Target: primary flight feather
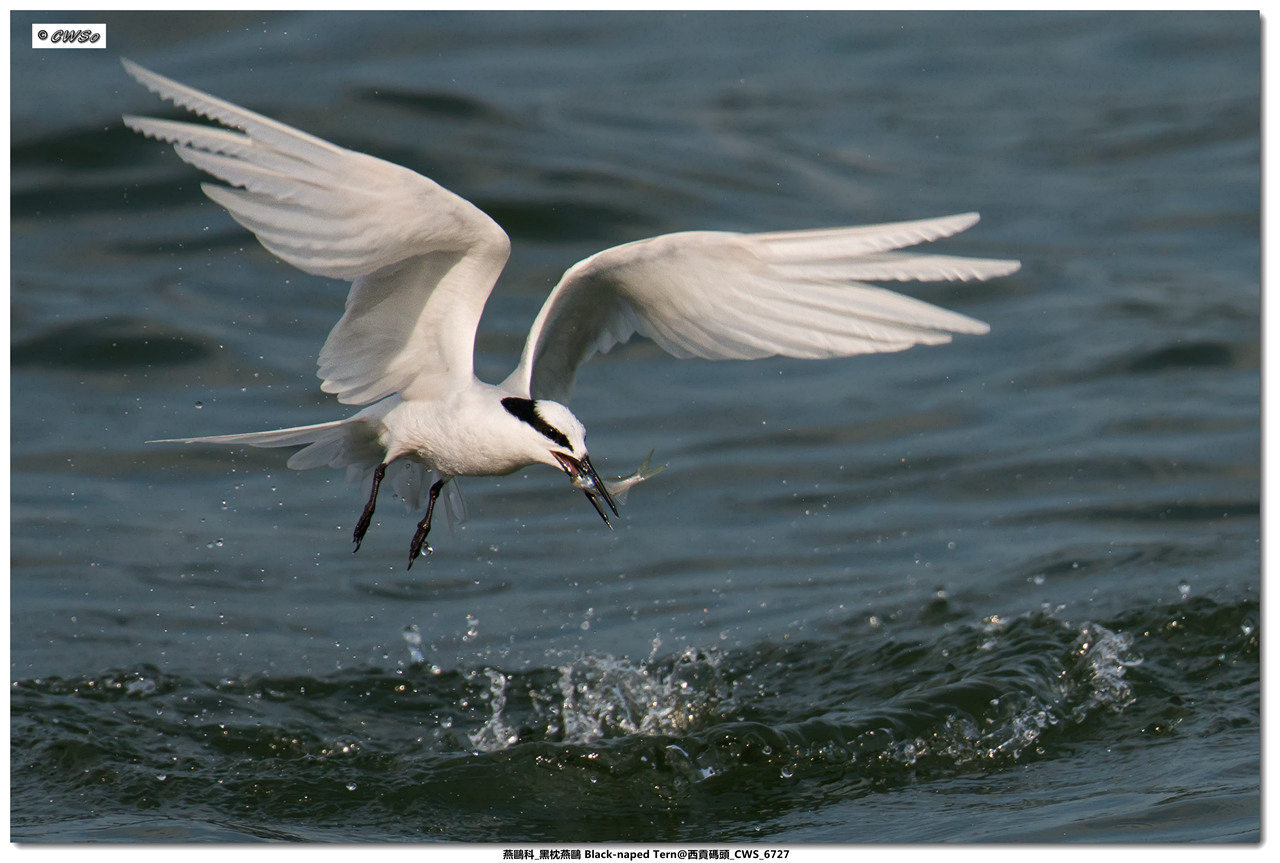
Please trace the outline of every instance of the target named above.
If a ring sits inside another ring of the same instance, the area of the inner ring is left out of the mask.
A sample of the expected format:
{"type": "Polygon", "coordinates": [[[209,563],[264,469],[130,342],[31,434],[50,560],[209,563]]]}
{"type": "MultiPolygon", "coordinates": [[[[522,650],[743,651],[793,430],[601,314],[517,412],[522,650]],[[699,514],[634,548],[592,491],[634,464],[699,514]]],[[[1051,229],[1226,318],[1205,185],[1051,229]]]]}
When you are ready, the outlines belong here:
{"type": "Polygon", "coordinates": [[[158,96],[230,128],[127,115],[126,126],[173,145],[180,158],[230,185],[202,184],[202,189],[276,256],[306,272],[352,282],[344,313],[322,346],[317,367],[323,390],[364,409],[340,421],[272,431],[176,439],[164,442],[240,444],[265,447],[306,445],[288,460],[290,468],[339,467],[358,477],[372,471],[372,490],[353,534],[357,550],[371,522],[388,465],[403,458],[411,468],[394,481],[400,494],[417,503],[428,484],[427,508],[411,543],[409,566],[422,553],[439,493],[457,476],[506,474],[539,462],[565,472],[606,522],[617,513],[615,494],[652,475],[647,461],[636,474],[615,484],[600,479],[588,456],[583,426],[566,407],[580,364],[639,333],[678,358],[751,359],[777,355],[815,360],[949,342],[952,333],[985,334],[985,323],[864,282],[883,281],[982,280],[1014,273],[1020,262],[918,254],[901,250],[960,232],[979,220],[976,213],[892,224],[755,234],[703,231],[670,234],[606,249],[568,268],[537,316],[515,370],[496,387],[478,380],[473,373],[474,337],[484,305],[508,257],[511,243],[501,227],[472,204],[408,168],[342,148],[124,61],[125,71],[158,96]]]}

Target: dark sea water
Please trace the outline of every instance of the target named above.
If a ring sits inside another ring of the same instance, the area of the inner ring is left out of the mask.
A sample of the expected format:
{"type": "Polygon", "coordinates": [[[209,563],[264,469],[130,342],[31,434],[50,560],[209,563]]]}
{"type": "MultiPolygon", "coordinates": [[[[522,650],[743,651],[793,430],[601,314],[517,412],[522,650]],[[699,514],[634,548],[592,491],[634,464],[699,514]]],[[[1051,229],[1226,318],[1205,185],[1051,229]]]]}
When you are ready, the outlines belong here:
{"type": "Polygon", "coordinates": [[[11,836],[15,841],[426,840],[505,842],[1257,842],[1260,837],[1260,24],[1257,14],[107,14],[108,50],[32,51],[29,26],[49,13],[11,16],[11,836]],[[403,571],[416,515],[385,501],[358,556],[348,538],[367,492],[336,473],[287,471],[281,451],[144,445],[150,439],[303,425],[345,415],[314,379],[315,353],[341,311],[346,287],[283,266],[199,192],[200,175],[165,147],[124,130],[121,112],[177,116],[122,72],[119,55],[334,141],[416,168],[487,210],[511,235],[515,251],[481,324],[479,375],[497,381],[510,369],[540,303],[566,266],[607,245],[690,228],[758,231],[888,221],[979,210],[984,221],[937,251],[1023,260],[1021,273],[988,283],[909,285],[910,293],[990,322],[991,334],[909,352],[825,362],[680,363],[637,341],[585,367],[573,403],[602,473],[628,474],[651,449],[668,470],[634,492],[612,534],[553,470],[463,482],[470,520],[433,534],[434,555],[403,571]]]}

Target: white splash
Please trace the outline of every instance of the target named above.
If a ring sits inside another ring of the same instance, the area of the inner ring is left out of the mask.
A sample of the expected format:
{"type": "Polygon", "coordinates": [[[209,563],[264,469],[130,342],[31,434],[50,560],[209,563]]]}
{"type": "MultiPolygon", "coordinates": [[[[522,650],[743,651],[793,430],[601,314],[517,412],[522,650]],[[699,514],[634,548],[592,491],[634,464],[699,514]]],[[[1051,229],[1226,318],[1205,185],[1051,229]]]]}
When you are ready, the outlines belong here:
{"type": "MultiPolygon", "coordinates": [[[[668,663],[656,663],[652,656],[641,662],[609,656],[582,655],[558,667],[558,677],[553,685],[528,692],[540,725],[537,736],[572,743],[587,743],[618,736],[678,734],[698,727],[730,706],[733,687],[720,672],[721,657],[713,651],[687,649],[668,663]]],[[[506,713],[509,677],[487,667],[489,718],[469,739],[477,751],[495,751],[515,744],[519,737],[506,713]]]]}

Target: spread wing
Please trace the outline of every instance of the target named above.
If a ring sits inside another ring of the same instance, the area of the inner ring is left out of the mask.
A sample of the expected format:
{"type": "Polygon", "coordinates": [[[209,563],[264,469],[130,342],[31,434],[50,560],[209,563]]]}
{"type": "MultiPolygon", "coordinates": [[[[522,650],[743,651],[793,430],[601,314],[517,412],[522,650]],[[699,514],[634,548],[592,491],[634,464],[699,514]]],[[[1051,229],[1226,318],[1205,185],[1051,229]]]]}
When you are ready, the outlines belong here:
{"type": "Polygon", "coordinates": [[[568,400],[578,367],[597,352],[604,352],[638,332],[679,358],[752,359],[776,355],[801,358],[822,358],[902,350],[915,345],[949,342],[952,333],[982,334],[990,329],[985,323],[862,281],[920,281],[988,279],[1017,271],[1020,262],[915,254],[895,250],[954,234],[977,222],[977,213],[873,226],[757,234],[698,232],[671,234],[607,249],[570,267],[543,306],[525,345],[520,363],[504,385],[509,389],[562,402],[568,400]]]}
{"type": "Polygon", "coordinates": [[[353,282],[343,316],[326,339],[318,362],[322,388],[349,404],[366,404],[397,392],[411,398],[430,398],[471,377],[475,331],[485,302],[509,254],[509,240],[500,227],[473,205],[413,171],[374,157],[345,149],[163,77],[123,59],[126,71],[158,96],[231,128],[128,116],[124,123],[144,135],[173,143],[180,158],[232,185],[203,184],[203,190],[277,257],[309,273],[353,282]]]}

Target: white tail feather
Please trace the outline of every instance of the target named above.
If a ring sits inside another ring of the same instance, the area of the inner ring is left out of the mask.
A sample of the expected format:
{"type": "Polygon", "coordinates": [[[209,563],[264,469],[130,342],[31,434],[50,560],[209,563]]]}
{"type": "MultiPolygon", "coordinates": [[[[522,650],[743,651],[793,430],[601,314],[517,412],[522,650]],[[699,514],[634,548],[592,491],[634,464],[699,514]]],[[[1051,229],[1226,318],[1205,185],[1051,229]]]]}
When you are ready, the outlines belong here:
{"type": "Polygon", "coordinates": [[[247,433],[169,439],[151,440],[146,443],[197,443],[242,444],[258,447],[279,447],[313,442],[326,432],[343,427],[349,419],[306,426],[247,433]]]}
{"type": "Polygon", "coordinates": [[[148,443],[202,443],[228,445],[244,445],[266,448],[307,445],[289,458],[287,466],[293,469],[302,470],[320,467],[356,467],[360,473],[376,466],[383,458],[383,449],[377,442],[374,428],[358,415],[346,419],[306,426],[257,432],[148,441],[148,443]]]}
{"type": "MultiPolygon", "coordinates": [[[[347,481],[368,486],[372,472],[386,455],[376,437],[376,425],[367,420],[380,412],[367,409],[347,419],[306,426],[257,432],[148,441],[148,443],[200,443],[250,446],[267,448],[306,445],[289,458],[287,465],[290,469],[303,470],[321,467],[346,468],[347,481]]],[[[393,494],[404,501],[407,507],[415,510],[424,507],[430,486],[441,476],[418,461],[404,459],[398,469],[388,477],[393,494]]],[[[468,512],[456,479],[446,484],[443,502],[451,528],[466,521],[468,512]]]]}

